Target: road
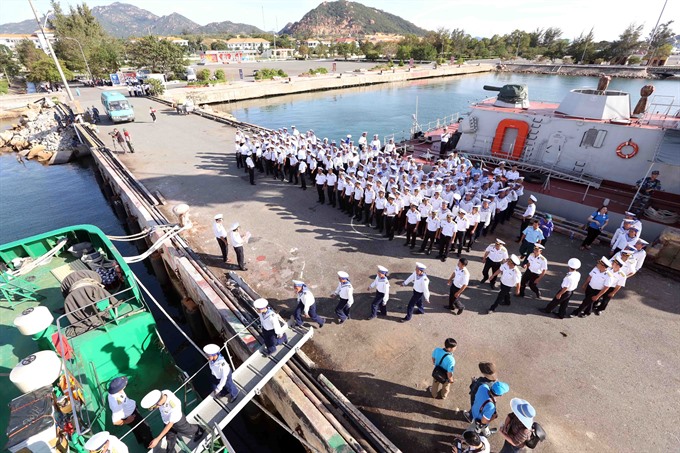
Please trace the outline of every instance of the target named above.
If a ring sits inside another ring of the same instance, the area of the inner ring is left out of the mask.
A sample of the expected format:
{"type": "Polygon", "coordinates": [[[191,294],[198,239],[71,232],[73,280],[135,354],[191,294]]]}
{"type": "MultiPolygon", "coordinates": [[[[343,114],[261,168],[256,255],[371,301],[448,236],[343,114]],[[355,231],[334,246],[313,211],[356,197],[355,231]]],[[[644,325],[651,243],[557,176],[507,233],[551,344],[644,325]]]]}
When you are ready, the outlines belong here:
{"type": "MultiPolygon", "coordinates": [[[[491,238],[480,241],[468,256],[473,281],[462,298],[469,309],[458,318],[443,308],[449,290],[445,283],[456,262],[451,258],[446,264],[427,256],[412,254],[400,237],[391,242],[330,207],[317,204],[314,189],[306,190],[259,176],[256,187],[248,184],[246,175],[235,167],[233,156],[233,128],[195,116],[178,116],[170,109],[146,99],[133,99],[139,121],[122,126],[130,130],[137,153],[118,156],[151,191],[159,190],[169,202],[164,208],[170,219],[172,205],[182,202],[191,205],[194,227],[186,237],[217,276],[234,267],[221,264],[211,228],[213,214],[224,213],[226,226],[237,220],[253,236],[245,251],[249,269],[242,276],[287,317],[294,307],[291,279],[304,279],[316,295],[320,314],[330,321],[305,349],[325,373],[403,452],[448,452],[454,437],[466,428],[460,411],[468,408],[469,377],[477,375],[477,362],[491,360],[497,364],[500,378],[511,385],[510,394],[499,402],[500,421],[510,409],[510,397],[520,397],[532,402],[549,437],[539,450],[548,453],[576,452],[677,451],[680,416],[677,406],[680,360],[676,345],[680,344],[678,283],[645,269],[632,279],[603,316],[565,320],[545,316],[537,311],[559,287],[567,259],[574,256],[584,261],[583,278],[606,249],[595,246],[591,252],[580,252],[577,243],[559,235],[550,239],[546,254],[551,266],[542,283],[544,299],[517,299],[491,316],[484,314],[496,295],[487,285],[479,285],[482,251],[491,238]],[[430,382],[432,348],[442,346],[446,336],[457,339],[455,382],[448,400],[432,400],[425,391],[430,382]],[[427,263],[433,297],[426,313],[405,324],[400,324],[411,290],[397,287],[412,271],[416,260],[427,263]],[[367,322],[372,295],[366,290],[379,263],[388,267],[395,294],[390,298],[388,317],[367,322]],[[337,270],[349,271],[355,288],[353,319],[340,326],[334,320],[335,301],[327,297],[337,284],[337,270]],[[159,120],[154,125],[145,114],[151,104],[158,109],[159,120]],[[642,434],[642,425],[655,426],[653,435],[642,434]]],[[[497,231],[515,253],[516,220],[497,231]]],[[[83,105],[98,104],[98,89],[84,89],[83,105]]],[[[503,440],[496,434],[491,441],[495,451],[499,450],[503,440]]],[[[103,124],[99,130],[102,137],[114,126],[103,124]]],[[[295,123],[304,131],[304,117],[295,123]]],[[[353,134],[351,124],[340,125],[353,134]]],[[[572,300],[581,302],[581,291],[572,300]]]]}

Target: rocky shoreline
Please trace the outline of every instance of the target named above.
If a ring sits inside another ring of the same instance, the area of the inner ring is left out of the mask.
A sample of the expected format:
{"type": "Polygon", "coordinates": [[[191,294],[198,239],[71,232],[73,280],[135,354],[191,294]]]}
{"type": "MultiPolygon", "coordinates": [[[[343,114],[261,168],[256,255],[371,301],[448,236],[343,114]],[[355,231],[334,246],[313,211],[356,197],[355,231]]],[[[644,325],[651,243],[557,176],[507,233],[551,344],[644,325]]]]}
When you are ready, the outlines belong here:
{"type": "Polygon", "coordinates": [[[70,122],[50,99],[45,98],[42,102],[29,104],[24,108],[17,110],[16,124],[12,124],[10,129],[0,132],[0,152],[17,152],[19,158],[35,159],[44,164],[66,163],[76,151],[78,141],[74,129],[66,125],[70,122]]]}
{"type": "Polygon", "coordinates": [[[619,78],[637,78],[658,79],[659,77],[653,74],[649,74],[645,67],[625,66],[593,66],[546,64],[521,64],[503,63],[497,65],[495,69],[498,72],[504,72],[569,76],[589,76],[598,77],[603,74],[619,78]]]}

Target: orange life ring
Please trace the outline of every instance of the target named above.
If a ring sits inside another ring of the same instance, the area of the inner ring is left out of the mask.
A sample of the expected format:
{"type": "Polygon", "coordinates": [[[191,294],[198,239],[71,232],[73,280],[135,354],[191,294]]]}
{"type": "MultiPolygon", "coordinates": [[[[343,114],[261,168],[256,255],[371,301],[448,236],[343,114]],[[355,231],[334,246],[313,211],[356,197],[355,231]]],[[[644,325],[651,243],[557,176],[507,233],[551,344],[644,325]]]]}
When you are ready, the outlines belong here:
{"type": "Polygon", "coordinates": [[[627,141],[622,143],[617,147],[616,152],[617,156],[624,159],[629,159],[635,156],[639,151],[639,146],[630,139],[627,141]],[[626,147],[632,147],[632,152],[625,155],[622,151],[626,147]]]}

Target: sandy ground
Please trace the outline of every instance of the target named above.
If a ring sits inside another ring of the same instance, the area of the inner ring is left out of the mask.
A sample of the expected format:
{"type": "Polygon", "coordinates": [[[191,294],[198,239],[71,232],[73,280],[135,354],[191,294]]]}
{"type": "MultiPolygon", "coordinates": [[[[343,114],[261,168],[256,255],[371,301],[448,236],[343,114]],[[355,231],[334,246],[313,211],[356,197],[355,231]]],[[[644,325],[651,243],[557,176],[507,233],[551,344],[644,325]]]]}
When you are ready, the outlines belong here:
{"type": "MultiPolygon", "coordinates": [[[[477,286],[481,273],[481,255],[490,238],[479,242],[468,256],[473,280],[462,298],[469,309],[458,318],[443,307],[449,290],[445,283],[456,261],[443,263],[431,256],[413,255],[400,237],[391,242],[330,207],[317,204],[314,187],[306,191],[259,175],[256,187],[249,185],[245,174],[236,168],[233,156],[233,128],[194,116],[177,116],[172,110],[144,99],[133,99],[139,121],[124,125],[131,133],[137,152],[119,157],[151,191],[159,190],[168,201],[167,212],[179,201],[190,204],[195,227],[186,237],[218,276],[234,266],[219,264],[219,251],[210,227],[214,213],[224,213],[226,225],[236,220],[253,236],[245,251],[249,269],[242,276],[287,317],[294,307],[291,278],[305,279],[317,297],[319,312],[330,321],[304,349],[316,360],[323,372],[403,451],[449,452],[453,436],[466,428],[460,410],[469,408],[468,386],[480,360],[496,361],[501,379],[509,383],[512,391],[498,403],[501,421],[510,409],[510,397],[522,397],[532,402],[549,438],[540,448],[544,452],[676,451],[680,442],[676,428],[680,423],[680,413],[677,409],[680,330],[678,326],[680,284],[643,268],[600,317],[564,320],[546,316],[537,311],[559,287],[567,259],[575,255],[584,262],[583,274],[587,274],[604,248],[580,253],[577,243],[561,236],[551,238],[545,254],[551,263],[547,277],[541,282],[543,301],[536,300],[532,293],[491,315],[484,314],[496,295],[487,285],[477,286]],[[455,382],[448,400],[432,400],[425,391],[431,380],[431,351],[450,336],[457,339],[455,382]],[[411,290],[396,286],[412,272],[416,259],[428,263],[433,297],[425,315],[415,316],[410,323],[400,324],[411,290]],[[379,263],[388,267],[395,294],[389,299],[389,317],[367,321],[372,295],[366,290],[379,263]],[[349,271],[355,288],[353,319],[341,326],[334,321],[335,301],[328,298],[337,283],[336,270],[349,271]],[[150,104],[158,108],[159,121],[153,125],[145,114],[150,104]],[[657,426],[652,436],[641,435],[641,426],[657,426]]],[[[509,243],[510,252],[518,251],[513,240],[519,227],[516,220],[496,232],[509,243]]],[[[96,103],[98,90],[84,91],[85,103],[96,103]]],[[[503,440],[497,434],[490,439],[496,452],[503,440]]],[[[102,125],[100,135],[104,136],[113,126],[102,125]]],[[[572,300],[582,301],[581,291],[572,300]]]]}

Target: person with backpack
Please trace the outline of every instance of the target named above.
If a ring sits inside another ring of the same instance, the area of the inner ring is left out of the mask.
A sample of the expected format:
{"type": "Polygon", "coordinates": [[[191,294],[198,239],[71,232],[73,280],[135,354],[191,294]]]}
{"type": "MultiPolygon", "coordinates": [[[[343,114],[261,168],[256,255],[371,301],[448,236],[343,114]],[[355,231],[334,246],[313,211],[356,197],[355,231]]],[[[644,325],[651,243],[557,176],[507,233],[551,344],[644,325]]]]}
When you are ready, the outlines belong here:
{"type": "MultiPolygon", "coordinates": [[[[483,376],[471,379],[469,396],[470,394],[470,407],[472,407],[476,393],[480,386],[484,384],[491,385],[497,381],[496,367],[493,362],[479,362],[478,367],[483,376]]],[[[473,421],[469,411],[465,411],[464,414],[468,421],[473,421]]]]}
{"type": "Polygon", "coordinates": [[[450,386],[453,381],[453,375],[455,367],[455,360],[453,353],[457,347],[457,343],[455,339],[448,337],[445,341],[444,348],[435,348],[432,354],[432,361],[435,366],[432,375],[433,378],[432,385],[427,388],[433,399],[446,399],[450,389],[450,386]]]}
{"type": "Polygon", "coordinates": [[[508,392],[510,388],[508,384],[504,382],[498,381],[491,384],[482,384],[478,389],[475,395],[472,407],[470,412],[472,420],[470,425],[467,430],[474,431],[481,435],[487,437],[497,431],[497,429],[489,430],[489,423],[497,418],[497,399],[501,397],[508,392]]]}
{"type": "Polygon", "coordinates": [[[462,439],[458,438],[452,449],[452,453],[490,453],[490,444],[486,437],[480,435],[473,431],[464,431],[462,439]]]}
{"type": "Polygon", "coordinates": [[[512,398],[511,405],[512,412],[507,415],[505,421],[498,430],[505,440],[502,448],[499,453],[516,453],[522,451],[532,436],[532,428],[536,411],[527,401],[519,398],[512,398]]]}

